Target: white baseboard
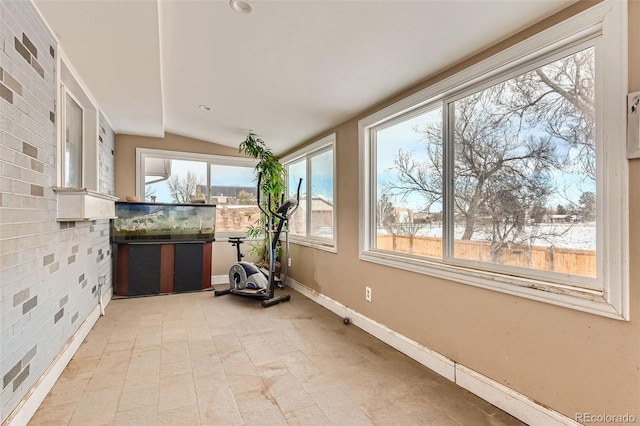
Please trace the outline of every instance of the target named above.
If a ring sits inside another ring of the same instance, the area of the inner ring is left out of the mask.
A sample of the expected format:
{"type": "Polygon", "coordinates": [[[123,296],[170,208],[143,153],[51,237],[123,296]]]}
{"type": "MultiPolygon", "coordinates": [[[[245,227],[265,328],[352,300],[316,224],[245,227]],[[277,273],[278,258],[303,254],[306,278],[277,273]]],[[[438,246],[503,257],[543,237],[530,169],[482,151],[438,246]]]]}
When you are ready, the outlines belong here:
{"type": "Polygon", "coordinates": [[[348,317],[353,324],[439,374],[524,422],[531,425],[580,425],[576,421],[548,408],[536,403],[528,397],[450,359],[406,337],[336,301],[288,277],[287,285],[343,318],[348,317]]]}
{"type": "Polygon", "coordinates": [[[456,383],[462,387],[479,396],[490,403],[528,424],[533,425],[579,425],[581,424],[557,412],[536,403],[526,396],[483,375],[460,364],[456,364],[456,383]]]}
{"type": "MultiPolygon", "coordinates": [[[[100,317],[100,305],[97,305],[80,327],[67,343],[45,372],[38,380],[28,392],[16,408],[3,423],[3,425],[12,426],[23,426],[27,425],[68,364],[79,348],[92,328],[100,317]]],[[[113,290],[112,289],[103,296],[103,300],[105,307],[109,304],[113,290]]]]}
{"type": "Polygon", "coordinates": [[[229,284],[229,276],[227,275],[212,275],[212,285],[225,284],[229,284]]]}

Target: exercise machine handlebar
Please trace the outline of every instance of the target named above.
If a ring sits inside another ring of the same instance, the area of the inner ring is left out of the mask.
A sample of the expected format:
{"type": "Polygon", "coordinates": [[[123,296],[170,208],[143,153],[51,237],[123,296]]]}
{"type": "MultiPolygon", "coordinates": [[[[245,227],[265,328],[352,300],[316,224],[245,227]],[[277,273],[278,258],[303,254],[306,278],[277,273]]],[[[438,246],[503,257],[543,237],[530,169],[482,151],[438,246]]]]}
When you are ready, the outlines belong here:
{"type": "MultiPolygon", "coordinates": [[[[267,216],[275,217],[281,220],[286,220],[289,218],[284,216],[277,211],[274,211],[272,205],[271,194],[268,194],[268,212],[264,209],[261,203],[260,195],[261,191],[261,187],[262,173],[260,173],[258,177],[258,186],[257,201],[259,209],[267,216]]],[[[303,178],[300,178],[298,183],[296,195],[296,204],[293,210],[291,210],[287,216],[289,216],[296,210],[299,203],[300,195],[300,191],[303,178]]],[[[280,205],[284,205],[284,195],[283,193],[280,205]]]]}

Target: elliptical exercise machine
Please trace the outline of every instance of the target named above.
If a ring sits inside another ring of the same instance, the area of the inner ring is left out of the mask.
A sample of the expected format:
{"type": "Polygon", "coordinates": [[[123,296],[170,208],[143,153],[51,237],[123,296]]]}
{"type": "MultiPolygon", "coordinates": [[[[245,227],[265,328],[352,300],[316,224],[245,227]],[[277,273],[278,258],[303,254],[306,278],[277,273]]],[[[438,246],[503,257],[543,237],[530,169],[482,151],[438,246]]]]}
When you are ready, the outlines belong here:
{"type": "Polygon", "coordinates": [[[213,291],[215,296],[225,295],[230,293],[241,296],[262,299],[262,306],[267,307],[290,300],[290,294],[275,296],[275,290],[276,284],[283,289],[288,266],[288,259],[284,263],[284,270],[283,279],[279,280],[275,275],[276,267],[277,247],[281,232],[285,232],[287,258],[289,256],[288,221],[299,205],[301,178],[298,184],[296,198],[290,198],[285,201],[283,195],[280,206],[275,210],[269,193],[266,211],[260,202],[261,173],[258,178],[257,205],[267,218],[265,225],[265,231],[268,236],[269,251],[269,271],[259,268],[253,263],[242,261],[243,255],[240,247],[245,237],[230,237],[229,242],[236,248],[237,262],[231,266],[229,273],[230,289],[218,290],[213,291]]]}

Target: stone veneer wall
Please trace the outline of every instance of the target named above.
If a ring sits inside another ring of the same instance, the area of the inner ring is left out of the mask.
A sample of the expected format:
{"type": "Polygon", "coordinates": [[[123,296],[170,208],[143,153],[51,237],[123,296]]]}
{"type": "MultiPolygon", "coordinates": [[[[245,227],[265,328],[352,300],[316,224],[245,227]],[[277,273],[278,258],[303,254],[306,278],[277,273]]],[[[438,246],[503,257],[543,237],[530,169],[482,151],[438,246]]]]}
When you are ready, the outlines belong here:
{"type": "MultiPolygon", "coordinates": [[[[56,186],[56,134],[55,115],[57,42],[30,1],[1,1],[0,6],[0,376],[3,382],[0,394],[1,420],[7,418],[63,349],[65,345],[98,304],[98,276],[106,276],[105,299],[111,297],[111,252],[109,242],[109,221],[56,223],[57,198],[51,187],[56,186]]],[[[99,140],[100,193],[114,194],[114,158],[115,134],[101,114],[99,140]]]]}

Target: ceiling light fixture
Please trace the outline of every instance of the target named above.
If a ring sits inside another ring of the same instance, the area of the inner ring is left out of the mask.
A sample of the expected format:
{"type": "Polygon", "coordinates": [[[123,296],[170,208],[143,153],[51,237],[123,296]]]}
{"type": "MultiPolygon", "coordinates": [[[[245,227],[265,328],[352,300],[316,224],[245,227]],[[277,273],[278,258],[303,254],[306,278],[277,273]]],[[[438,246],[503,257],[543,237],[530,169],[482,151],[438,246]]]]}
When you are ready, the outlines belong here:
{"type": "Polygon", "coordinates": [[[230,5],[232,9],[239,13],[246,14],[253,12],[254,8],[252,4],[251,4],[249,0],[230,0],[230,5]]]}
{"type": "Polygon", "coordinates": [[[199,105],[199,108],[205,111],[212,111],[213,108],[207,105],[206,105],[202,104],[204,105],[199,105]]]}

